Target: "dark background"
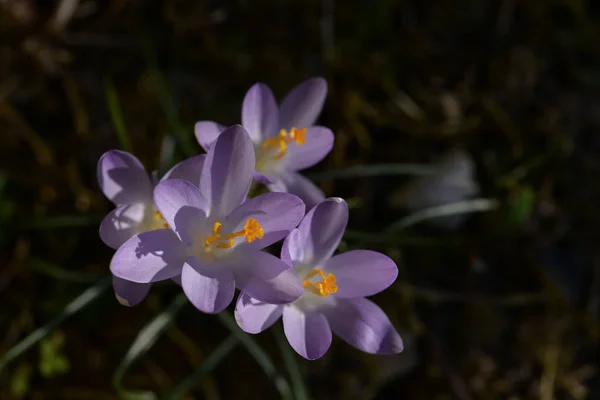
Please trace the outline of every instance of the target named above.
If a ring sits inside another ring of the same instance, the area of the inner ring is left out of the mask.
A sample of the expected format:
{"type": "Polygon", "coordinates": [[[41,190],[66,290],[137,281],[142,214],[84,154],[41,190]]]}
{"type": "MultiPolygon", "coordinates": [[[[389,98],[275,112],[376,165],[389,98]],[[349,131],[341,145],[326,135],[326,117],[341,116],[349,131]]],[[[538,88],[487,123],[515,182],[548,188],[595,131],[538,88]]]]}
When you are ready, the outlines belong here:
{"type": "MultiPolygon", "coordinates": [[[[160,169],[201,151],[193,136],[193,123],[205,119],[238,124],[243,94],[255,81],[265,82],[280,99],[294,85],[311,76],[325,76],[330,88],[320,123],[333,129],[337,139],[331,155],[307,174],[373,164],[428,164],[459,148],[471,160],[479,197],[498,199],[498,208],[456,220],[417,224],[392,234],[385,227],[416,210],[406,206],[406,197],[414,196],[415,178],[409,174],[325,180],[319,183],[327,195],[345,197],[352,205],[349,232],[342,246],[382,251],[397,260],[401,273],[394,286],[374,298],[405,338],[405,353],[394,357],[368,356],[336,339],[327,355],[314,363],[293,357],[313,399],[600,399],[598,348],[600,329],[600,139],[600,2],[580,0],[409,0],[117,1],[79,1],[73,15],[57,19],[58,4],[68,5],[71,1],[0,0],[0,358],[37,328],[64,314],[67,304],[107,274],[112,251],[98,239],[98,222],[112,207],[98,189],[95,174],[97,160],[105,150],[120,148],[118,110],[133,150],[149,170],[160,169]]],[[[177,287],[159,283],[143,303],[131,309],[118,304],[109,289],[0,370],[0,399],[116,399],[112,377],[139,331],[177,297],[177,287]]],[[[166,394],[193,372],[230,333],[218,317],[202,314],[186,304],[154,345],[124,372],[122,397],[136,389],[166,394]]],[[[279,399],[272,370],[268,376],[244,346],[238,345],[188,392],[186,399],[279,399]]],[[[252,337],[268,356],[278,375],[289,381],[287,367],[272,330],[252,337]]],[[[443,179],[427,183],[430,192],[445,199],[448,186],[443,179]]]]}

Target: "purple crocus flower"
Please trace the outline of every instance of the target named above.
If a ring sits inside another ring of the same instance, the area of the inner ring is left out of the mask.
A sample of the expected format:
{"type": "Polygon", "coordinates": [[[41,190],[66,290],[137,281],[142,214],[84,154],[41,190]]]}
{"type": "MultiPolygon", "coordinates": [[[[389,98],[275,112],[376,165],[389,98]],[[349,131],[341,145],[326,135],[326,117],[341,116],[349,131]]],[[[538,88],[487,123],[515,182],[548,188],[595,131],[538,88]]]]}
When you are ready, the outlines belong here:
{"type": "Polygon", "coordinates": [[[382,291],[394,282],[398,273],[396,264],[384,254],[366,250],[355,250],[331,257],[341,240],[348,220],[348,208],[346,202],[339,198],[331,198],[322,202],[309,211],[298,227],[291,232],[284,242],[281,254],[281,259],[291,266],[303,283],[305,293],[294,302],[284,305],[267,304],[248,293],[241,293],[238,299],[235,312],[238,325],[247,333],[258,333],[269,327],[282,316],[285,334],[289,343],[297,353],[310,360],[319,358],[329,349],[332,339],[332,332],[351,345],[367,353],[382,354],[395,354],[402,351],[403,345],[401,338],[383,311],[374,303],[364,298],[382,291]]]}
{"type": "MultiPolygon", "coordinates": [[[[297,172],[312,166],[321,161],[332,150],[334,138],[330,129],[322,126],[313,126],[323,106],[327,92],[327,82],[322,78],[311,78],[296,86],[284,99],[279,107],[270,88],[262,83],[257,83],[250,88],[244,99],[242,109],[242,124],[251,137],[256,155],[255,179],[264,184],[273,192],[288,192],[300,196],[309,208],[324,200],[324,194],[315,184],[297,172]]],[[[196,123],[195,134],[200,144],[208,150],[225,127],[212,121],[201,121],[196,123]]]]}
{"type": "MultiPolygon", "coordinates": [[[[97,175],[100,188],[109,200],[113,202],[117,207],[106,216],[101,223],[99,232],[100,237],[105,244],[114,249],[118,249],[121,245],[136,234],[147,231],[165,228],[165,222],[155,206],[153,198],[153,183],[142,164],[136,157],[129,153],[118,150],[111,150],[104,154],[98,162],[97,175]]],[[[117,300],[124,305],[133,306],[141,302],[146,296],[152,284],[141,284],[113,276],[113,286],[117,300]]],[[[199,155],[182,161],[166,173],[162,179],[184,179],[197,182],[205,159],[205,155],[199,155]]]]}
{"type": "Polygon", "coordinates": [[[131,238],[118,249],[111,262],[111,271],[118,277],[140,283],[147,283],[171,278],[181,275],[181,285],[187,297],[200,311],[215,314],[227,307],[233,299],[235,286],[257,298],[270,303],[284,303],[296,300],[304,291],[299,279],[285,263],[276,257],[260,250],[282,239],[297,225],[304,215],[305,207],[300,198],[287,193],[268,193],[245,201],[251,184],[255,159],[250,137],[240,125],[225,130],[210,149],[205,160],[198,187],[187,181],[172,179],[159,183],[154,191],[154,198],[159,211],[172,231],[163,229],[141,233],[131,238]]]}

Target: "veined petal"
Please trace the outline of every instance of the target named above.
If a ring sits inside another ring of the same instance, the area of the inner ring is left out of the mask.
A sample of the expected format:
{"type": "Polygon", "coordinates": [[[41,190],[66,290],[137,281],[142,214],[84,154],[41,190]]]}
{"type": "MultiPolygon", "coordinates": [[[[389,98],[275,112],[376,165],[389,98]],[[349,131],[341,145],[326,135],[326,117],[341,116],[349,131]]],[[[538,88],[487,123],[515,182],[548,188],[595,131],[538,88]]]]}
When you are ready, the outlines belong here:
{"type": "Polygon", "coordinates": [[[280,112],[280,128],[288,130],[293,127],[302,128],[306,128],[313,125],[321,112],[327,93],[327,83],[323,78],[317,77],[308,79],[301,83],[290,91],[281,103],[280,112]]]}
{"type": "Polygon", "coordinates": [[[233,300],[235,287],[233,276],[229,269],[211,265],[205,265],[196,258],[190,257],[184,265],[181,276],[181,281],[184,292],[192,304],[201,311],[207,313],[217,313],[225,309],[233,300]]]}
{"type": "Polygon", "coordinates": [[[99,231],[100,237],[103,242],[111,248],[116,249],[133,236],[145,230],[144,225],[145,215],[148,205],[140,203],[119,206],[105,216],[101,223],[99,231]]]}
{"type": "Polygon", "coordinates": [[[332,339],[332,333],[327,320],[324,315],[318,312],[309,313],[305,313],[296,307],[292,306],[285,306],[283,312],[283,316],[284,332],[288,341],[291,346],[298,354],[307,359],[312,360],[322,357],[330,347],[332,339]]]}
{"type": "Polygon", "coordinates": [[[375,354],[397,354],[403,350],[402,340],[384,312],[374,303],[364,298],[355,298],[353,299],[338,299],[335,306],[323,310],[331,328],[336,335],[349,344],[365,352],[375,354]]]}
{"type": "Polygon", "coordinates": [[[291,302],[297,299],[303,294],[304,290],[300,280],[296,274],[289,266],[273,255],[259,251],[252,251],[250,252],[238,252],[227,261],[235,277],[235,283],[238,288],[252,297],[263,302],[275,304],[283,304],[291,302]]]}
{"type": "Polygon", "coordinates": [[[259,333],[267,329],[281,317],[284,306],[280,305],[261,302],[251,297],[243,292],[241,292],[238,298],[234,315],[238,326],[243,330],[248,333],[254,334],[259,333]]]}
{"type": "Polygon", "coordinates": [[[331,130],[325,127],[319,126],[309,127],[305,137],[307,141],[301,145],[288,146],[288,150],[284,159],[286,164],[286,168],[291,171],[296,171],[311,167],[321,161],[332,150],[334,142],[334,136],[331,130]]]}
{"type": "Polygon", "coordinates": [[[320,203],[309,211],[298,227],[298,232],[290,235],[284,243],[285,248],[281,253],[286,252],[295,266],[304,265],[319,266],[329,259],[337,247],[341,239],[346,227],[348,219],[348,208],[346,202],[340,198],[330,198],[320,203]]]}
{"type": "Polygon", "coordinates": [[[242,109],[242,125],[248,132],[253,142],[260,145],[265,137],[269,137],[278,131],[279,116],[279,112],[276,100],[271,90],[267,85],[260,83],[256,83],[247,92],[244,99],[242,109]]]}
{"type": "Polygon", "coordinates": [[[216,140],[219,135],[227,128],[226,126],[212,121],[200,121],[195,124],[195,135],[199,144],[208,152],[216,140]]]}
{"type": "Polygon", "coordinates": [[[120,304],[127,306],[134,306],[140,303],[147,295],[152,285],[149,283],[136,283],[113,276],[112,282],[115,296],[120,304]]]}
{"type": "Polygon", "coordinates": [[[197,186],[199,185],[201,172],[203,167],[206,156],[204,155],[198,155],[186,159],[177,164],[173,167],[162,177],[161,181],[168,179],[181,179],[186,180],[197,186]]]}
{"type": "Polygon", "coordinates": [[[118,249],[111,260],[110,269],[115,276],[127,280],[140,283],[146,283],[169,279],[181,273],[181,268],[187,256],[184,246],[172,230],[168,229],[159,229],[138,234],[127,241],[118,249]]]}
{"type": "MultiPolygon", "coordinates": [[[[255,171],[253,175],[253,178],[255,181],[260,183],[266,185],[273,183],[273,180],[267,176],[263,174],[256,171],[255,171]]],[[[275,192],[279,192],[282,190],[276,191],[275,189],[275,192]]]]}
{"type": "Polygon", "coordinates": [[[129,153],[118,150],[111,150],[104,154],[99,160],[97,170],[97,176],[100,187],[106,197],[116,205],[151,202],[152,196],[152,185],[146,171],[141,163],[136,157],[129,153]]]}
{"type": "Polygon", "coordinates": [[[252,142],[247,132],[241,126],[237,125],[227,129],[220,135],[215,143],[208,152],[202,172],[200,183],[200,188],[208,203],[209,216],[224,217],[228,216],[234,208],[241,204],[246,198],[253,177],[255,162],[255,156],[252,142]]]}
{"type": "Polygon", "coordinates": [[[324,200],[325,200],[325,196],[322,190],[311,181],[298,173],[289,171],[279,175],[278,179],[267,185],[270,191],[275,192],[287,192],[296,195],[302,199],[308,209],[312,208],[324,200]]]}
{"type": "Polygon", "coordinates": [[[355,250],[340,254],[335,256],[328,260],[323,268],[326,273],[333,273],[336,278],[336,285],[339,287],[335,297],[347,298],[362,297],[370,296],[380,292],[390,286],[395,280],[398,274],[398,269],[394,261],[385,255],[377,252],[366,250],[355,250]]]}

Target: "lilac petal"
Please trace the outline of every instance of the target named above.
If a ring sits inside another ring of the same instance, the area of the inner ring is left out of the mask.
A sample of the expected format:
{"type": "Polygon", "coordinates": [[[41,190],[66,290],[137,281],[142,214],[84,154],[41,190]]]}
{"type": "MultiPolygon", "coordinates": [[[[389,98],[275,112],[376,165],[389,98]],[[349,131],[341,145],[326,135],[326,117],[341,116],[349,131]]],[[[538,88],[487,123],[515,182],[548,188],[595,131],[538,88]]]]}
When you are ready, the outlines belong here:
{"type": "Polygon", "coordinates": [[[338,287],[338,291],[335,297],[347,298],[371,296],[389,287],[395,280],[398,274],[398,270],[396,264],[390,258],[383,254],[377,252],[365,250],[354,250],[333,257],[327,261],[323,269],[327,273],[333,273],[336,278],[336,283],[338,287]]]}
{"type": "Polygon", "coordinates": [[[178,275],[170,279],[173,281],[173,282],[180,286],[182,286],[181,277],[181,275],[178,275]]]}
{"type": "Polygon", "coordinates": [[[331,130],[325,127],[319,126],[314,126],[309,128],[305,136],[306,142],[301,145],[292,144],[288,146],[288,150],[285,156],[286,168],[291,171],[298,171],[312,166],[318,163],[330,152],[333,147],[334,140],[334,136],[331,130]]]}
{"type": "Polygon", "coordinates": [[[161,182],[157,185],[154,191],[154,198],[156,205],[162,216],[170,228],[176,230],[181,240],[189,244],[199,229],[203,226],[205,219],[205,211],[207,207],[206,201],[200,190],[191,183],[185,180],[177,179],[172,179],[161,182]]]}
{"type": "Polygon", "coordinates": [[[335,306],[324,310],[327,319],[334,333],[349,344],[365,352],[375,354],[397,354],[403,350],[403,343],[401,338],[393,326],[384,312],[374,303],[364,298],[356,298],[354,299],[338,299],[335,306]]]}
{"type": "Polygon", "coordinates": [[[327,93],[327,82],[322,78],[310,78],[300,84],[290,91],[288,95],[283,99],[280,109],[280,128],[288,130],[293,127],[300,128],[308,128],[314,124],[322,109],[327,93]]]}
{"type": "Polygon", "coordinates": [[[208,203],[210,216],[224,217],[245,200],[252,181],[255,163],[255,158],[253,144],[247,132],[241,126],[235,125],[225,130],[218,138],[214,145],[209,151],[202,171],[200,187],[208,203]]]}
{"type": "Polygon", "coordinates": [[[122,244],[135,235],[145,230],[144,225],[145,213],[148,206],[142,203],[127,205],[122,205],[113,210],[102,220],[99,231],[100,237],[105,244],[114,249],[118,249],[122,244]]]}
{"type": "Polygon", "coordinates": [[[233,300],[235,288],[233,276],[229,269],[211,265],[205,265],[195,258],[191,256],[184,265],[182,270],[181,279],[183,289],[186,295],[192,304],[201,311],[207,313],[217,313],[225,309],[233,300]]]}
{"type": "Polygon", "coordinates": [[[182,266],[187,256],[185,247],[171,229],[159,229],[138,234],[127,241],[118,249],[111,260],[110,269],[115,276],[131,281],[141,283],[154,282],[171,278],[179,274],[182,266]]]}
{"type": "Polygon", "coordinates": [[[278,130],[279,116],[279,112],[276,100],[270,88],[262,83],[257,83],[248,90],[245,96],[242,108],[242,125],[248,132],[254,143],[261,144],[265,137],[273,136],[278,130]]]}
{"type": "Polygon", "coordinates": [[[251,252],[239,252],[228,261],[235,278],[236,286],[250,296],[260,301],[275,304],[282,304],[291,302],[297,299],[303,294],[304,290],[300,280],[296,274],[289,266],[273,255],[264,252],[256,251],[251,252]]]}
{"type": "Polygon", "coordinates": [[[140,161],[133,155],[123,151],[117,150],[111,150],[103,155],[98,162],[97,175],[99,185],[106,197],[116,205],[151,202],[152,196],[152,185],[146,171],[140,161]]]}
{"type": "Polygon", "coordinates": [[[288,173],[281,174],[275,182],[267,185],[269,189],[274,192],[287,192],[295,195],[301,198],[306,205],[307,209],[314,207],[325,199],[325,196],[322,190],[309,180],[300,174],[295,172],[286,172],[288,173]]]}
{"type": "Polygon", "coordinates": [[[226,126],[212,121],[200,121],[195,124],[195,135],[199,144],[208,152],[216,140],[219,135],[227,128],[226,126]]]}
{"type": "Polygon", "coordinates": [[[286,237],[291,230],[295,228],[302,219],[305,212],[305,206],[301,199],[296,196],[286,193],[266,193],[248,200],[234,210],[227,219],[226,228],[226,232],[236,232],[242,230],[246,222],[249,218],[253,218],[257,220],[263,228],[264,236],[262,239],[257,239],[250,243],[244,242],[239,243],[235,248],[260,250],[286,237]]]}
{"type": "Polygon", "coordinates": [[[140,303],[147,295],[152,285],[148,283],[136,283],[113,276],[112,282],[115,295],[119,303],[126,306],[134,306],[140,303]]]}
{"type": "Polygon", "coordinates": [[[255,171],[253,175],[253,180],[262,184],[266,185],[270,184],[274,182],[271,178],[256,171],[255,171]]]}
{"type": "Polygon", "coordinates": [[[238,298],[234,315],[237,322],[241,329],[248,333],[254,334],[259,333],[270,327],[274,323],[281,317],[284,307],[281,305],[272,304],[261,302],[241,292],[238,298]]]}
{"type": "Polygon", "coordinates": [[[305,313],[294,306],[286,306],[283,311],[283,316],[284,332],[289,343],[298,354],[307,359],[312,360],[322,357],[330,347],[332,339],[332,333],[327,320],[323,314],[317,312],[309,313],[305,313]]]}
{"type": "Polygon", "coordinates": [[[186,180],[192,183],[197,186],[199,185],[201,172],[204,164],[205,159],[206,155],[198,155],[184,160],[177,164],[168,171],[163,177],[161,181],[168,179],[181,179],[186,180]]]}
{"type": "Polygon", "coordinates": [[[294,265],[306,265],[319,266],[330,258],[339,244],[346,227],[348,219],[348,208],[346,202],[340,198],[330,198],[320,203],[309,211],[298,227],[298,232],[288,238],[284,244],[285,249],[294,265]]]}

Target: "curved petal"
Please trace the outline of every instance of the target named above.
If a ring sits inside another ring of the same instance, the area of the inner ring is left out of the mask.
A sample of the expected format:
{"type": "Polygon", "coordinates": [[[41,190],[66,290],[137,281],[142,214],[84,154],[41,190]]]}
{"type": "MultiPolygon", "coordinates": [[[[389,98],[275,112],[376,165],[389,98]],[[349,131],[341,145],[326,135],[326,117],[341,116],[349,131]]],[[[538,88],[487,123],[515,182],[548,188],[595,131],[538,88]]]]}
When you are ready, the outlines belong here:
{"type": "Polygon", "coordinates": [[[226,126],[212,121],[200,121],[195,124],[195,135],[199,144],[208,152],[216,140],[219,135],[227,128],[226,126]]]}
{"type": "Polygon", "coordinates": [[[253,175],[253,180],[262,184],[267,185],[273,183],[273,180],[267,176],[259,172],[255,171],[253,175]]]}
{"type": "Polygon", "coordinates": [[[114,249],[118,249],[122,244],[135,235],[145,230],[144,227],[144,222],[147,205],[139,203],[128,205],[122,205],[113,210],[105,216],[101,223],[99,230],[100,238],[105,244],[114,249]]]}
{"type": "Polygon", "coordinates": [[[303,217],[305,212],[305,206],[301,199],[296,196],[286,193],[266,193],[248,200],[234,210],[227,219],[226,225],[224,225],[224,231],[231,232],[237,232],[243,229],[246,222],[249,218],[254,218],[259,222],[264,231],[264,235],[262,239],[257,239],[250,243],[240,241],[236,248],[260,250],[286,237],[290,230],[296,227],[303,217]]]}
{"type": "Polygon", "coordinates": [[[393,326],[384,312],[374,303],[364,298],[357,298],[353,299],[339,299],[334,307],[329,308],[324,311],[328,321],[334,333],[349,344],[365,352],[375,354],[397,354],[403,350],[403,343],[401,338],[393,326]]]}
{"type": "Polygon", "coordinates": [[[136,283],[113,276],[112,282],[115,296],[120,304],[127,306],[134,306],[140,303],[147,295],[152,285],[149,283],[136,283]]]}
{"type": "Polygon", "coordinates": [[[204,265],[195,258],[191,256],[183,266],[181,277],[181,281],[184,292],[192,304],[201,311],[207,313],[217,313],[225,309],[233,300],[235,288],[233,277],[229,269],[204,265]]]}
{"type": "Polygon", "coordinates": [[[296,307],[292,306],[285,306],[283,312],[283,317],[284,331],[287,339],[292,348],[300,355],[305,358],[311,360],[317,359],[323,356],[330,347],[332,339],[332,333],[327,320],[323,314],[317,312],[309,313],[305,313],[296,307]]]}
{"type": "Polygon", "coordinates": [[[253,144],[247,132],[241,126],[237,125],[225,130],[218,138],[214,145],[209,151],[202,171],[200,188],[208,203],[209,216],[226,217],[236,207],[245,200],[252,181],[255,163],[255,158],[253,144]]]}
{"type": "Polygon", "coordinates": [[[301,145],[294,144],[289,146],[284,158],[286,165],[286,169],[292,171],[298,171],[312,166],[318,163],[329,154],[333,147],[334,141],[334,136],[331,130],[325,127],[319,126],[314,126],[309,128],[305,136],[306,142],[301,145]]]}
{"type": "Polygon", "coordinates": [[[234,315],[238,326],[243,330],[248,333],[254,334],[259,333],[267,329],[281,317],[283,310],[283,306],[261,302],[249,296],[243,292],[241,292],[238,298],[234,315]]]}
{"type": "Polygon", "coordinates": [[[141,163],[136,157],[129,153],[118,150],[111,150],[104,154],[99,160],[97,170],[97,176],[100,188],[108,199],[116,205],[151,202],[152,196],[152,185],[146,171],[141,163]]]}
{"type": "Polygon", "coordinates": [[[311,181],[300,174],[295,172],[287,172],[279,176],[277,181],[267,185],[270,191],[275,192],[287,192],[295,195],[301,198],[306,205],[308,210],[326,199],[322,190],[311,181]]]}
{"type": "Polygon", "coordinates": [[[273,255],[259,251],[252,252],[239,252],[232,257],[228,263],[235,277],[235,283],[238,288],[252,297],[263,302],[275,304],[283,304],[291,302],[297,299],[303,294],[304,290],[300,280],[296,274],[289,266],[273,255]]]}
{"type": "Polygon", "coordinates": [[[340,198],[330,198],[320,203],[309,211],[298,227],[298,232],[289,236],[284,245],[286,251],[294,265],[310,265],[314,267],[318,267],[329,259],[337,247],[341,239],[346,227],[348,219],[348,208],[346,202],[340,198]]]}
{"type": "Polygon", "coordinates": [[[281,103],[280,112],[280,128],[288,130],[293,127],[302,128],[307,128],[313,125],[321,112],[327,93],[327,84],[324,78],[317,77],[308,79],[303,82],[291,90],[281,103]]]}
{"type": "Polygon", "coordinates": [[[267,85],[260,83],[256,83],[247,92],[244,99],[242,109],[242,125],[248,132],[254,143],[260,144],[265,137],[270,137],[278,131],[279,116],[279,112],[276,100],[271,90],[267,85]]]}
{"type": "Polygon", "coordinates": [[[161,181],[168,179],[181,179],[186,180],[197,186],[199,185],[201,172],[203,167],[206,156],[204,155],[197,155],[184,160],[174,166],[162,177],[161,181]]]}
{"type": "Polygon", "coordinates": [[[119,278],[140,283],[154,282],[168,279],[180,274],[182,265],[187,257],[185,248],[175,233],[169,229],[159,229],[138,234],[127,241],[117,250],[111,261],[110,268],[112,273],[119,278]]]}
{"type": "Polygon", "coordinates": [[[366,250],[355,250],[334,256],[326,262],[323,270],[334,274],[336,278],[336,282],[338,289],[335,297],[349,298],[370,296],[380,292],[390,286],[395,280],[398,274],[398,269],[394,261],[385,255],[377,252],[366,250]]]}
{"type": "Polygon", "coordinates": [[[180,179],[171,179],[159,183],[154,190],[154,198],[156,205],[162,216],[170,228],[175,230],[181,239],[188,244],[192,240],[194,235],[204,224],[207,205],[204,197],[198,188],[188,181],[180,179]]]}

